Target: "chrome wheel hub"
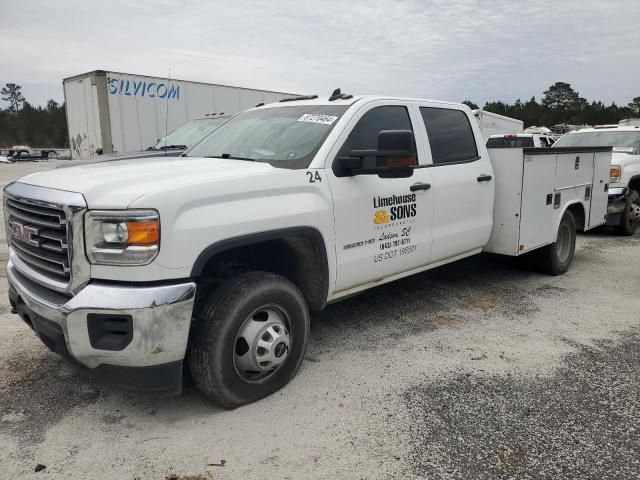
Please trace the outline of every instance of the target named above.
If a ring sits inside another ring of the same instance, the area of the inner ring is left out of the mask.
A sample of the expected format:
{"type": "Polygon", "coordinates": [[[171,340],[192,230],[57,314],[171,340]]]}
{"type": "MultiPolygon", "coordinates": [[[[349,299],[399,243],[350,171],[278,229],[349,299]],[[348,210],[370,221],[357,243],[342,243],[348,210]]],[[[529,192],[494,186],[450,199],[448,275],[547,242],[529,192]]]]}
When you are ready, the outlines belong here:
{"type": "Polygon", "coordinates": [[[264,381],[275,373],[288,358],[291,346],[291,339],[288,326],[289,322],[287,314],[283,308],[275,305],[270,305],[259,308],[255,311],[244,321],[237,334],[234,349],[234,365],[239,376],[248,383],[259,383],[264,381]]]}

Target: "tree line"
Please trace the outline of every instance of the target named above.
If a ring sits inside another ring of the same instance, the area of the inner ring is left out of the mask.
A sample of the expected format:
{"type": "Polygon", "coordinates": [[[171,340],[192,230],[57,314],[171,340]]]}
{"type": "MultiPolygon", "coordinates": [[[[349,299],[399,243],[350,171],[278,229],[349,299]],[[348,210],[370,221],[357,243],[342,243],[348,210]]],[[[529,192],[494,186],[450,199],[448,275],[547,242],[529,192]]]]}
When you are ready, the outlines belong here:
{"type": "Polygon", "coordinates": [[[21,86],[14,83],[7,83],[0,91],[1,98],[10,105],[5,109],[0,109],[0,147],[9,148],[15,145],[24,145],[36,147],[68,147],[68,139],[65,109],[64,102],[62,106],[52,99],[48,101],[45,107],[31,105],[24,97],[21,91],[21,86]]]}
{"type": "MultiPolygon", "coordinates": [[[[601,101],[594,101],[590,103],[571,87],[569,83],[557,82],[544,91],[540,104],[534,97],[523,103],[519,98],[512,104],[499,101],[486,102],[482,108],[487,111],[522,120],[525,127],[532,126],[544,126],[549,127],[559,124],[586,125],[611,124],[617,124],[621,119],[640,116],[640,96],[634,98],[625,106],[619,106],[614,103],[606,105],[601,101]]],[[[469,100],[462,102],[474,109],[479,107],[469,100]]]]}
{"type": "MultiPolygon", "coordinates": [[[[607,105],[600,101],[589,102],[573,89],[569,83],[557,82],[544,91],[540,103],[533,97],[524,103],[519,99],[512,104],[500,101],[486,102],[482,109],[522,120],[525,126],[550,126],[562,123],[580,125],[613,124],[624,118],[640,116],[640,97],[636,97],[626,106],[619,106],[614,103],[607,105]]],[[[14,83],[8,83],[0,90],[1,98],[10,105],[5,109],[0,109],[0,147],[8,148],[14,145],[25,145],[43,147],[68,147],[68,137],[64,102],[62,106],[53,100],[49,100],[45,107],[31,105],[24,97],[21,91],[21,86],[14,83]]],[[[479,106],[468,99],[462,102],[475,109],[479,106]]]]}

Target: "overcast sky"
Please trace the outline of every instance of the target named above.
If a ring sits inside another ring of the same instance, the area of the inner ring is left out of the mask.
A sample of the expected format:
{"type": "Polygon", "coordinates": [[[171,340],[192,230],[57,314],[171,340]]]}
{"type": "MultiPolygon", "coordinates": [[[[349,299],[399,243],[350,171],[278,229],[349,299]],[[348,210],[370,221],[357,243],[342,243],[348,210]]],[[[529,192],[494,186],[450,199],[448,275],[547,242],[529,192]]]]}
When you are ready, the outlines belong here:
{"type": "Polygon", "coordinates": [[[13,82],[23,85],[23,93],[32,104],[43,104],[49,97],[62,102],[62,78],[97,69],[165,77],[170,69],[173,78],[290,92],[328,94],[337,86],[350,93],[392,94],[458,101],[469,99],[476,101],[540,98],[543,90],[556,81],[567,81],[586,98],[625,104],[640,94],[640,0],[562,0],[550,1],[491,0],[399,1],[389,0],[311,1],[298,0],[244,1],[112,0],[98,3],[86,0],[0,0],[0,83],[13,82]]]}

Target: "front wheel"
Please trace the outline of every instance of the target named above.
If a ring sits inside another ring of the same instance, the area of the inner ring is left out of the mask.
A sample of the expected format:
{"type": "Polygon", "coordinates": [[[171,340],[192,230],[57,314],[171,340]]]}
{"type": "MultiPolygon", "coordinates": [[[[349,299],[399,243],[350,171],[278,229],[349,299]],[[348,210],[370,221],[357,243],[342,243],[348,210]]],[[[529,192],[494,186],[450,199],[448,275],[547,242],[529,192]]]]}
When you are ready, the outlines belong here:
{"type": "Polygon", "coordinates": [[[621,235],[630,236],[634,234],[638,226],[640,205],[640,196],[637,191],[632,190],[627,197],[624,210],[620,216],[620,223],[616,228],[616,232],[621,235]]]}
{"type": "Polygon", "coordinates": [[[537,253],[537,263],[542,271],[550,275],[560,275],[566,272],[571,264],[575,253],[576,233],[576,227],[574,217],[570,211],[566,211],[563,216],[559,225],[558,229],[556,242],[541,248],[537,253]]]}
{"type": "Polygon", "coordinates": [[[309,314],[305,300],[299,289],[284,277],[269,272],[250,272],[238,275],[217,288],[195,313],[195,323],[192,328],[188,357],[191,374],[196,385],[206,397],[222,407],[233,408],[264,398],[286,385],[296,374],[303,360],[309,336],[309,314]]]}

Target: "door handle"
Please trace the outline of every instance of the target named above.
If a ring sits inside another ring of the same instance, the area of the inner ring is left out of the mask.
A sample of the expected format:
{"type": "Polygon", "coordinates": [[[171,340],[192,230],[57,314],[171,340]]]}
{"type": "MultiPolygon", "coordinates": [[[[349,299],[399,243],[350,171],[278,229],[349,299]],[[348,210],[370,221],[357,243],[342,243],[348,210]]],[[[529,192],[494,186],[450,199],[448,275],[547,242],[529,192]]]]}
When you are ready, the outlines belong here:
{"type": "Polygon", "coordinates": [[[478,176],[477,179],[478,182],[485,182],[493,180],[491,175],[481,174],[483,175],[478,176]]]}
{"type": "Polygon", "coordinates": [[[410,191],[414,192],[420,190],[429,190],[431,187],[431,185],[427,183],[418,182],[410,186],[410,191]]]}

